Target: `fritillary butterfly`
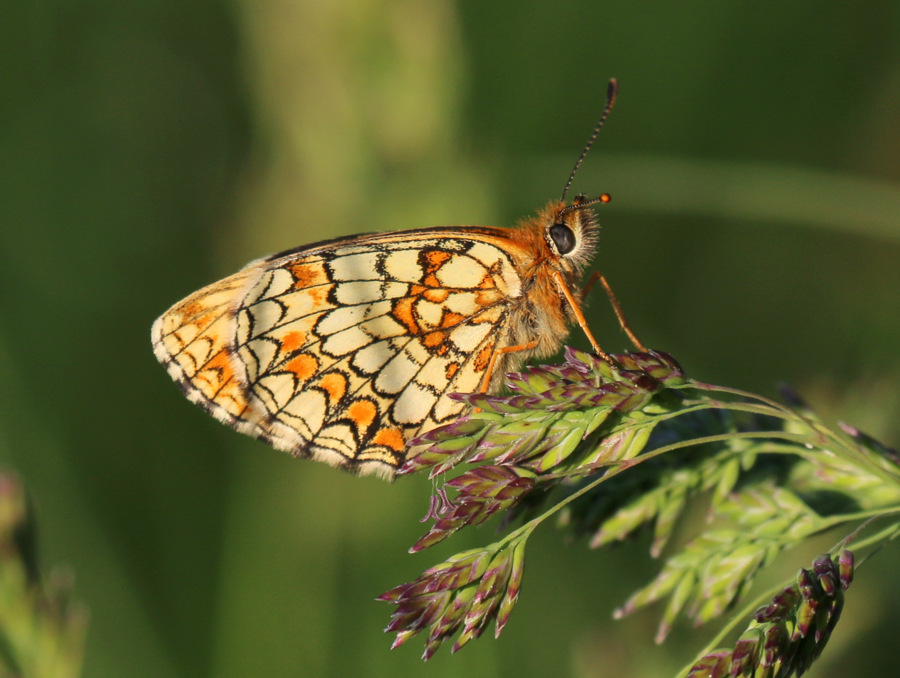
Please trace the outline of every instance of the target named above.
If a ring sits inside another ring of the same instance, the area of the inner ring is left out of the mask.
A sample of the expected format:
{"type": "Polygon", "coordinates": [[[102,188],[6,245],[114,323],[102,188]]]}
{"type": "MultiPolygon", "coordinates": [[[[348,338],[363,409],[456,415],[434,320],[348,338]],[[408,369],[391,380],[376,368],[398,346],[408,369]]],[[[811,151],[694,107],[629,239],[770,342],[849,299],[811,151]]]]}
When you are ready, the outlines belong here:
{"type": "Polygon", "coordinates": [[[569,178],[563,197],[516,227],[443,227],[348,237],[309,245],[253,261],[237,273],[200,290],[170,308],[152,326],[154,353],[189,398],[222,422],[296,456],[309,457],[357,473],[376,473],[389,479],[410,454],[407,442],[419,434],[457,418],[467,407],[447,394],[497,388],[503,374],[531,356],[549,356],[559,349],[572,319],[582,326],[596,351],[605,356],[585,325],[578,282],[596,247],[597,226],[592,204],[609,201],[606,195],[590,200],[580,196],[567,205],[564,195],[614,101],[617,83],[611,80],[605,112],[569,178]]]}

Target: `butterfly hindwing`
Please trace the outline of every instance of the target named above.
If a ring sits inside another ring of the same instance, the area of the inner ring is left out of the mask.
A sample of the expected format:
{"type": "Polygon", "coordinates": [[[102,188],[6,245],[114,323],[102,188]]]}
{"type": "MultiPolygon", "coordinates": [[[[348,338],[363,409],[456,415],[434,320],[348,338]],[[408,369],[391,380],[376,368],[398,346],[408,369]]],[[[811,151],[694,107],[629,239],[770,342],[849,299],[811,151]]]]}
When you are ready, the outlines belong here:
{"type": "Polygon", "coordinates": [[[295,250],[251,263],[237,274],[195,293],[163,315],[153,327],[155,352],[190,397],[222,421],[296,455],[307,456],[352,470],[390,475],[407,457],[406,443],[413,436],[458,416],[465,406],[446,397],[447,393],[477,391],[496,347],[508,345],[513,311],[522,293],[522,281],[500,229],[453,228],[367,236],[295,250]]]}

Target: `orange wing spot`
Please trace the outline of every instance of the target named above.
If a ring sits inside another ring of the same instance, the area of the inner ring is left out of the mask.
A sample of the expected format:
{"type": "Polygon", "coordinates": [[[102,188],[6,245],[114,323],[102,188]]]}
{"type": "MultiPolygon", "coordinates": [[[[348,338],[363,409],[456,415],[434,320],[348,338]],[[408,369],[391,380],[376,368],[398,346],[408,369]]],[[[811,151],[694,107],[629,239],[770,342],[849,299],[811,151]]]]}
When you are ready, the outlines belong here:
{"type": "Polygon", "coordinates": [[[423,270],[424,275],[423,282],[426,286],[434,288],[443,287],[435,274],[445,262],[451,259],[453,255],[447,252],[440,250],[427,250],[422,253],[425,263],[423,270]]]}
{"type": "Polygon", "coordinates": [[[343,397],[347,389],[347,381],[345,376],[337,372],[332,372],[322,377],[319,382],[318,386],[327,392],[331,403],[336,403],[343,397]]]}
{"type": "Polygon", "coordinates": [[[461,314],[449,311],[445,311],[442,315],[440,325],[439,327],[443,329],[453,328],[465,321],[466,317],[461,314]]]}
{"type": "Polygon", "coordinates": [[[201,371],[213,370],[218,372],[218,381],[220,385],[226,383],[232,379],[234,375],[234,371],[231,362],[229,353],[225,350],[220,350],[213,358],[204,365],[201,371]]]}
{"type": "Polygon", "coordinates": [[[405,448],[406,444],[402,434],[398,429],[388,428],[381,428],[376,434],[373,439],[373,443],[377,445],[382,445],[401,453],[405,448]]]}
{"type": "Polygon", "coordinates": [[[414,309],[415,297],[406,297],[398,300],[394,305],[392,312],[392,316],[405,327],[410,334],[416,335],[420,333],[420,328],[416,319],[416,314],[414,309]]]}
{"type": "Polygon", "coordinates": [[[501,301],[502,301],[503,296],[495,287],[490,289],[487,289],[477,292],[475,296],[475,302],[479,305],[484,307],[493,305],[501,301]]]}
{"type": "Polygon", "coordinates": [[[283,369],[293,373],[300,382],[307,381],[315,374],[319,367],[318,361],[314,356],[307,354],[300,354],[288,362],[283,369]]]}
{"type": "Polygon", "coordinates": [[[423,295],[424,299],[432,303],[441,304],[445,302],[449,296],[450,292],[447,288],[422,288],[425,289],[423,295]]]}
{"type": "Polygon", "coordinates": [[[459,363],[454,362],[447,365],[446,370],[446,377],[448,381],[453,379],[460,367],[459,363]]]}
{"type": "Polygon", "coordinates": [[[352,403],[347,409],[347,417],[356,424],[359,430],[364,431],[369,427],[378,415],[378,411],[376,405],[370,400],[361,399],[352,403]]]}
{"type": "Polygon", "coordinates": [[[323,285],[305,290],[314,306],[323,306],[327,304],[329,292],[333,289],[333,285],[323,285]]]}
{"type": "Polygon", "coordinates": [[[428,250],[423,252],[423,256],[426,262],[425,273],[432,273],[436,271],[453,256],[451,253],[440,250],[428,250]]]}
{"type": "Polygon", "coordinates": [[[329,283],[330,280],[322,262],[314,263],[302,263],[296,264],[290,267],[290,272],[295,280],[294,289],[301,289],[329,283]]]}
{"type": "Polygon", "coordinates": [[[422,341],[425,346],[429,348],[434,348],[439,346],[445,342],[446,337],[444,333],[439,331],[435,331],[427,334],[422,338],[422,341]]]}
{"type": "Polygon", "coordinates": [[[496,289],[497,286],[492,274],[487,272],[477,287],[482,290],[491,289],[496,289]]]}
{"type": "Polygon", "coordinates": [[[428,292],[429,288],[421,285],[412,284],[410,287],[408,296],[420,296],[428,292]]]}
{"type": "Polygon", "coordinates": [[[287,333],[281,340],[281,345],[280,350],[285,353],[291,353],[305,345],[306,341],[306,333],[298,331],[293,331],[287,333]]]}
{"type": "Polygon", "coordinates": [[[476,372],[483,372],[489,366],[494,349],[494,345],[491,344],[484,347],[475,357],[473,365],[476,372]]]}

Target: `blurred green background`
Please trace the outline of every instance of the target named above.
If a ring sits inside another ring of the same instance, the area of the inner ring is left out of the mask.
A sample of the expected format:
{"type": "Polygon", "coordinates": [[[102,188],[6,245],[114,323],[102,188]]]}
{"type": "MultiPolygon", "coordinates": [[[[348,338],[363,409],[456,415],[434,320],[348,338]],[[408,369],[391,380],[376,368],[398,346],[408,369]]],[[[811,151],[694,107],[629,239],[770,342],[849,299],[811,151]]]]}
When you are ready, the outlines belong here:
{"type": "MultiPolygon", "coordinates": [[[[609,277],[643,342],[674,354],[696,378],[772,395],[777,381],[789,381],[829,417],[842,418],[896,446],[900,441],[900,5],[895,2],[656,2],[377,0],[180,1],[60,0],[0,5],[0,467],[20,473],[36,501],[44,564],[67,563],[77,573],[76,592],[91,610],[85,677],[479,675],[668,676],[704,644],[711,630],[681,630],[661,649],[652,645],[653,613],[612,624],[610,610],[655,572],[644,543],[595,553],[548,530],[532,539],[520,604],[498,642],[486,636],[452,657],[446,648],[422,666],[418,639],[391,653],[383,629],[391,609],[373,598],[454,552],[492,540],[489,528],[460,535],[443,549],[408,557],[406,550],[419,534],[431,484],[422,477],[389,484],[289,458],[225,428],[183,399],[150,352],[149,327],[155,317],[184,295],[264,254],[337,235],[445,224],[509,224],[556,198],[602,107],[608,77],[620,79],[620,99],[574,187],[591,195],[609,191],[596,267],[609,277]]],[[[860,571],[836,635],[813,675],[881,676],[894,672],[900,554],[889,548],[860,571]]],[[[608,351],[627,347],[601,294],[589,309],[594,332],[608,351]]],[[[792,551],[778,576],[788,577],[837,538],[828,537],[818,549],[792,551]]]]}

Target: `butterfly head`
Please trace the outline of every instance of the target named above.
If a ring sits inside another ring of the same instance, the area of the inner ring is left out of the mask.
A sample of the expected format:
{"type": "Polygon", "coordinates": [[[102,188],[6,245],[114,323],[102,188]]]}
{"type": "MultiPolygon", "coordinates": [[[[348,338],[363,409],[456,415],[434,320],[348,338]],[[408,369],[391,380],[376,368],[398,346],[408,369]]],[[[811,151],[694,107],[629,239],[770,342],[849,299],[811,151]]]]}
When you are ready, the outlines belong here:
{"type": "Polygon", "coordinates": [[[597,243],[598,227],[593,208],[595,204],[609,202],[610,197],[607,193],[590,200],[579,194],[571,204],[557,203],[550,206],[543,216],[544,231],[543,236],[552,257],[559,262],[559,267],[568,273],[578,275],[583,271],[593,256],[597,243]]]}

